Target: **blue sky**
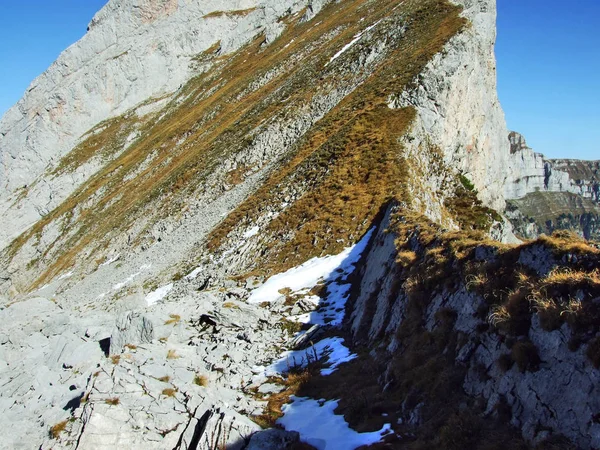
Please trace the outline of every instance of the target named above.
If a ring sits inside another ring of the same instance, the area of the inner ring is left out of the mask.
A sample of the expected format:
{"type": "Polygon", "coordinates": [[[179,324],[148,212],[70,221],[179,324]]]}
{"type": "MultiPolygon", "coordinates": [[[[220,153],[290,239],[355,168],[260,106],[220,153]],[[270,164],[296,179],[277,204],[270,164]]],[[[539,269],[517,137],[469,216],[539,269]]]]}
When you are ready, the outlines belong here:
{"type": "Polygon", "coordinates": [[[498,85],[500,100],[505,112],[509,129],[521,132],[527,139],[529,146],[549,157],[558,158],[600,159],[600,0],[575,0],[568,2],[561,0],[498,0],[498,37],[496,49],[498,64],[498,85]]]}
{"type": "MultiPolygon", "coordinates": [[[[499,94],[506,116],[509,128],[524,134],[530,146],[549,157],[564,157],[600,160],[600,0],[577,0],[567,3],[562,0],[498,0],[498,40],[497,47],[499,94]]],[[[93,14],[105,4],[107,0],[1,0],[0,6],[0,116],[18,100],[32,80],[49,66],[65,48],[82,37],[93,14]]]]}
{"type": "Polygon", "coordinates": [[[96,12],[107,3],[107,0],[0,0],[0,116],[21,98],[31,81],[46,70],[62,51],[85,35],[87,26],[96,12]]]}

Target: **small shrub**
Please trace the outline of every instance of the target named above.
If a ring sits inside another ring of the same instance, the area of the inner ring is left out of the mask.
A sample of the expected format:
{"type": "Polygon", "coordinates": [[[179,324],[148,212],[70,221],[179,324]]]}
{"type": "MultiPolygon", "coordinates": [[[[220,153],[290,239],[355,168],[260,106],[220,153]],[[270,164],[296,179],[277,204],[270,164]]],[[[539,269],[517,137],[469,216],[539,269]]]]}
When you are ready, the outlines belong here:
{"type": "Polygon", "coordinates": [[[237,306],[234,302],[228,301],[230,302],[226,302],[223,304],[223,308],[232,309],[240,309],[238,305],[237,306]]]}
{"type": "Polygon", "coordinates": [[[503,354],[498,358],[497,363],[498,366],[500,370],[504,373],[511,369],[514,363],[514,361],[511,356],[510,354],[503,354]]]}
{"type": "Polygon", "coordinates": [[[112,362],[114,365],[118,365],[120,361],[121,356],[119,355],[112,355],[110,358],[112,362]]]}
{"type": "Polygon", "coordinates": [[[172,277],[172,281],[176,282],[177,281],[181,280],[184,276],[185,275],[180,272],[176,272],[172,277]]]}
{"type": "Polygon", "coordinates": [[[196,374],[194,378],[194,384],[195,384],[202,387],[207,387],[208,385],[208,378],[206,375],[202,375],[196,374]]]}
{"type": "Polygon", "coordinates": [[[159,378],[158,377],[158,381],[160,381],[164,383],[166,383],[170,382],[171,377],[167,375],[159,378]]]}
{"type": "Polygon", "coordinates": [[[541,362],[539,356],[537,347],[531,341],[518,341],[512,348],[512,357],[519,369],[522,373],[529,371],[534,372],[538,370],[541,362]]]}
{"type": "Polygon", "coordinates": [[[170,314],[169,317],[171,318],[166,321],[165,320],[165,325],[167,325],[176,324],[180,322],[181,318],[179,315],[175,314],[170,314]]]}
{"type": "Polygon", "coordinates": [[[114,406],[119,405],[120,401],[121,400],[117,397],[113,397],[113,398],[106,399],[105,402],[106,404],[114,406]]]}
{"type": "Polygon", "coordinates": [[[67,419],[64,421],[60,422],[51,427],[49,431],[49,436],[53,439],[58,439],[61,433],[65,430],[68,423],[67,419]]]}
{"type": "Polygon", "coordinates": [[[166,359],[178,359],[179,357],[174,349],[172,349],[168,351],[166,359]]]}
{"type": "Polygon", "coordinates": [[[463,187],[467,190],[472,192],[476,192],[476,189],[473,183],[465,176],[461,174],[458,176],[463,187]]]}
{"type": "Polygon", "coordinates": [[[177,392],[177,390],[173,388],[165,388],[164,390],[163,388],[162,395],[163,395],[167,397],[175,397],[177,392]]]}
{"type": "Polygon", "coordinates": [[[136,350],[137,348],[137,346],[133,344],[127,344],[126,343],[125,348],[128,348],[130,350],[136,350]]]}
{"type": "Polygon", "coordinates": [[[287,331],[287,332],[290,336],[294,336],[297,333],[302,330],[302,324],[298,322],[294,322],[286,319],[282,319],[280,323],[281,325],[282,330],[287,331]]]}

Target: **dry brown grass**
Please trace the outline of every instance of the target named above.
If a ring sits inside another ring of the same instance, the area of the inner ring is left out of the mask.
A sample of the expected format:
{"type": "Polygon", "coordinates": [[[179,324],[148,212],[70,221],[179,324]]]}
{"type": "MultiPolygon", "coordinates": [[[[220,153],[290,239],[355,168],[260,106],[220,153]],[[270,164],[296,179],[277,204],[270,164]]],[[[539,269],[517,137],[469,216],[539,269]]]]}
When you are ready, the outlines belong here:
{"type": "Polygon", "coordinates": [[[277,419],[283,416],[282,407],[290,401],[290,397],[297,394],[303,385],[309,381],[316,370],[307,369],[302,371],[289,373],[285,380],[281,378],[280,382],[286,387],[283,391],[279,393],[271,395],[268,400],[267,404],[262,415],[252,417],[252,420],[264,428],[271,428],[275,426],[277,419]]]}
{"type": "Polygon", "coordinates": [[[170,314],[169,316],[170,318],[169,319],[165,321],[165,325],[175,325],[179,323],[181,319],[181,316],[176,314],[170,314]]]}
{"type": "MultiPolygon", "coordinates": [[[[177,213],[184,209],[185,198],[212,173],[222,160],[247,145],[247,139],[262,121],[288,113],[289,105],[304,106],[313,98],[316,79],[323,84],[345,82],[335,70],[323,72],[324,63],[360,30],[386,16],[399,4],[398,0],[383,0],[375,3],[364,0],[349,0],[327,4],[315,22],[299,23],[301,17],[290,18],[287,31],[275,42],[265,48],[263,35],[234,55],[221,59],[214,55],[204,55],[215,64],[215,69],[199,76],[182,89],[181,104],[172,103],[163,119],[142,125],[141,138],[110,162],[78,191],[14,242],[8,253],[14,256],[26,242],[37,238],[49,222],[61,220],[65,227],[64,237],[47,247],[31,269],[44,270],[30,287],[38,286],[70,266],[84,253],[93,260],[95,251],[108,244],[112,235],[128,228],[152,203],[157,216],[177,213]],[[255,90],[247,90],[249,86],[274,67],[284,67],[284,74],[255,90]],[[343,30],[332,41],[322,39],[332,29],[343,30]],[[150,154],[155,156],[144,170],[137,171],[150,154]],[[300,63],[293,59],[300,52],[307,53],[300,63]],[[184,135],[185,145],[177,145],[184,135]]],[[[245,218],[260,213],[261,208],[273,201],[271,193],[281,192],[280,186],[293,184],[296,176],[308,180],[308,192],[270,225],[270,232],[277,233],[283,228],[296,231],[293,237],[265,250],[264,265],[284,270],[312,256],[336,252],[362,235],[387,199],[404,196],[402,185],[406,176],[396,139],[408,129],[415,112],[410,109],[392,111],[385,106],[391,94],[403,91],[427,63],[466,22],[458,16],[459,9],[442,0],[402,3],[402,22],[410,23],[405,36],[393,42],[387,62],[376,69],[372,76],[321,120],[300,144],[291,149],[279,170],[269,178],[265,186],[228,218],[212,236],[211,248],[217,248],[229,231],[245,218]]]]}
{"type": "Polygon", "coordinates": [[[244,17],[257,10],[258,8],[255,7],[242,10],[220,11],[214,11],[205,15],[201,18],[206,19],[220,17],[224,16],[233,17],[244,17]]]}
{"type": "Polygon", "coordinates": [[[121,355],[112,355],[110,358],[112,363],[115,365],[118,365],[120,361],[121,357],[121,355]]]}
{"type": "Polygon", "coordinates": [[[195,384],[202,387],[207,387],[209,383],[208,377],[205,375],[196,374],[194,378],[194,384],[195,384]]]}
{"type": "Polygon", "coordinates": [[[164,383],[169,383],[171,379],[171,377],[167,375],[162,377],[156,379],[164,383]]]}
{"type": "Polygon", "coordinates": [[[58,439],[60,437],[61,433],[65,431],[69,420],[65,420],[54,425],[49,429],[49,434],[50,438],[54,439],[58,439]]]}
{"type": "Polygon", "coordinates": [[[105,400],[105,403],[112,406],[116,406],[120,404],[120,400],[118,397],[114,397],[105,400]]]}
{"type": "Polygon", "coordinates": [[[179,354],[178,356],[176,350],[172,349],[169,349],[166,358],[169,359],[176,359],[180,358],[179,354]]]}
{"type": "Polygon", "coordinates": [[[175,397],[178,391],[174,388],[166,388],[162,390],[162,395],[166,397],[175,397]]]}
{"type": "Polygon", "coordinates": [[[406,267],[411,265],[412,264],[417,260],[417,256],[415,252],[413,251],[401,251],[398,253],[397,262],[406,267]]]}

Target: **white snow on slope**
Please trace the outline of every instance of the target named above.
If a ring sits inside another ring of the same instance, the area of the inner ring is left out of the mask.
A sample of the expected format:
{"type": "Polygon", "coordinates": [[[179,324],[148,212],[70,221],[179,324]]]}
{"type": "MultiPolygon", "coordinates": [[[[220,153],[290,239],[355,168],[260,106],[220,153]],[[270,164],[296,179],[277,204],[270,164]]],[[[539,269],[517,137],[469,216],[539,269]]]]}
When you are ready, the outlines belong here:
{"type": "Polygon", "coordinates": [[[248,239],[258,234],[260,230],[261,229],[257,226],[255,226],[244,233],[243,236],[244,239],[248,239]]]}
{"type": "Polygon", "coordinates": [[[253,291],[247,302],[257,304],[264,302],[272,302],[278,299],[282,295],[278,292],[282,289],[288,288],[295,292],[305,289],[314,287],[319,281],[334,277],[336,272],[343,275],[341,280],[345,280],[350,273],[354,270],[354,266],[359,259],[367,245],[373,232],[371,228],[358,243],[351,247],[347,248],[338,255],[327,256],[319,258],[314,258],[301,265],[282,273],[269,278],[263,285],[253,291]]]}
{"type": "Polygon", "coordinates": [[[299,431],[303,441],[313,446],[319,450],[351,450],[365,445],[369,445],[379,442],[390,430],[390,425],[386,424],[380,431],[368,433],[359,433],[351,429],[342,416],[335,415],[334,411],[338,405],[338,401],[319,401],[307,398],[301,398],[292,396],[293,403],[284,405],[282,409],[285,415],[276,422],[289,430],[299,431]]]}
{"type": "Polygon", "coordinates": [[[112,257],[107,259],[106,261],[101,264],[100,263],[100,267],[106,266],[111,264],[115,262],[120,258],[120,254],[116,254],[116,255],[112,257]]]}
{"type": "Polygon", "coordinates": [[[289,369],[296,367],[305,367],[310,362],[314,362],[315,358],[320,359],[326,355],[328,358],[328,363],[329,367],[321,370],[321,375],[329,375],[334,372],[339,365],[352,360],[358,356],[351,353],[349,349],[343,345],[344,339],[340,337],[330,337],[323,340],[304,350],[291,351],[287,351],[282,354],[281,358],[270,365],[265,372],[265,376],[274,376],[288,372],[289,369]]]}
{"type": "Polygon", "coordinates": [[[344,46],[341,50],[336,53],[325,66],[326,67],[332,62],[348,50],[361,39],[364,34],[374,28],[380,21],[379,21],[374,24],[368,27],[364,30],[355,35],[352,41],[344,46]]]}
{"type": "Polygon", "coordinates": [[[121,289],[130,283],[143,272],[148,269],[151,268],[151,264],[146,264],[140,267],[140,271],[133,274],[123,281],[114,285],[113,290],[117,291],[121,289]]]}
{"type": "Polygon", "coordinates": [[[174,287],[173,283],[163,286],[148,294],[145,298],[147,305],[150,306],[162,300],[174,287]]]}
{"type": "Polygon", "coordinates": [[[58,278],[58,281],[60,281],[64,279],[70,278],[73,274],[75,272],[71,271],[67,273],[62,275],[58,278]]]}

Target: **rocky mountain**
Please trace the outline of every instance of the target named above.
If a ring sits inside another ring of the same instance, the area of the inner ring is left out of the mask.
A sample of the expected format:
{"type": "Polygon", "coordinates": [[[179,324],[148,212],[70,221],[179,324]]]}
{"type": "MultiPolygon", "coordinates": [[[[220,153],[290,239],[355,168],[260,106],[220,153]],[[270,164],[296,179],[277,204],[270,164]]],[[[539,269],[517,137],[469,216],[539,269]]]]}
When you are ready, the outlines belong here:
{"type": "Polygon", "coordinates": [[[529,224],[564,213],[554,196],[572,196],[581,213],[571,223],[592,212],[598,200],[597,164],[545,160],[528,148],[520,136],[508,132],[497,96],[494,52],[496,8],[495,0],[227,0],[111,0],[93,19],[84,38],[64,52],[0,121],[1,190],[0,265],[0,423],[12,432],[0,444],[2,448],[278,449],[425,448],[598,448],[598,351],[599,247],[566,232],[522,244],[513,233],[509,217],[523,236],[563,227],[533,229],[529,224]],[[543,201],[527,203],[539,196],[555,208],[533,209],[543,201]]]}
{"type": "Polygon", "coordinates": [[[600,231],[598,225],[600,218],[600,161],[587,161],[563,159],[550,160],[528,147],[523,136],[511,131],[509,138],[511,145],[511,158],[512,182],[506,185],[506,198],[510,199],[506,213],[520,236],[530,239],[538,237],[542,233],[551,234],[556,230],[573,230],[587,239],[600,240],[600,231]]]}

